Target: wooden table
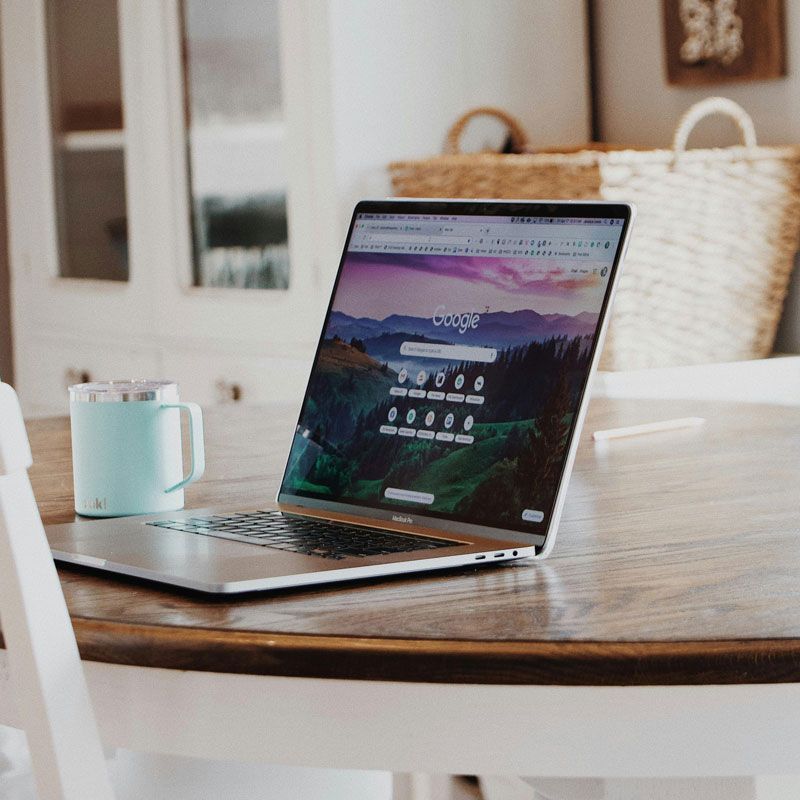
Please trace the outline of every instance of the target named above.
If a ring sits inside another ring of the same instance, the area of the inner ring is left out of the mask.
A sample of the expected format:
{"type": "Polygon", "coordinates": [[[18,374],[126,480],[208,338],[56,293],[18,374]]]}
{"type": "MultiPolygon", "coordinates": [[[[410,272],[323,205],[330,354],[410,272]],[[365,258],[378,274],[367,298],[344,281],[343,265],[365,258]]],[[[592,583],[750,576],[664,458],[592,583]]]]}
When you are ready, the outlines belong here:
{"type": "MultiPolygon", "coordinates": [[[[800,736],[800,408],[715,402],[596,400],[590,408],[555,552],[546,562],[484,568],[219,600],[76,569],[61,569],[65,594],[88,671],[104,735],[110,742],[136,749],[313,765],[419,771],[576,775],[743,775],[800,771],[795,744],[800,736]],[[589,434],[596,429],[689,415],[707,417],[705,427],[593,445],[589,434]]],[[[187,506],[221,504],[233,507],[271,506],[295,417],[287,407],[227,407],[206,415],[207,474],[187,492],[187,506]]],[[[73,519],[68,421],[52,418],[28,424],[35,462],[31,477],[45,523],[73,519]]],[[[13,708],[0,703],[0,721],[13,719],[13,708]]]]}

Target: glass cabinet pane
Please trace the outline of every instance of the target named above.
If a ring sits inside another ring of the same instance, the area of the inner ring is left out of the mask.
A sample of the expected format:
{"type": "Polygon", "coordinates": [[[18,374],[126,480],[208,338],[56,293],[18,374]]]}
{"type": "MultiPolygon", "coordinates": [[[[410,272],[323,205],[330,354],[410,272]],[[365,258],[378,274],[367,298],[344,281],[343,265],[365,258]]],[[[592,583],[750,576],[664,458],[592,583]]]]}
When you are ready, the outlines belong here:
{"type": "Polygon", "coordinates": [[[64,277],[126,281],[128,276],[126,204],[125,199],[124,144],[117,1],[113,0],[47,0],[49,70],[54,149],[54,171],[60,250],[59,276],[64,277]]]}
{"type": "Polygon", "coordinates": [[[277,0],[230,0],[218,3],[202,0],[183,0],[184,58],[192,223],[194,240],[194,284],[199,286],[286,289],[289,283],[289,264],[286,201],[285,129],[281,103],[281,83],[277,0]]]}

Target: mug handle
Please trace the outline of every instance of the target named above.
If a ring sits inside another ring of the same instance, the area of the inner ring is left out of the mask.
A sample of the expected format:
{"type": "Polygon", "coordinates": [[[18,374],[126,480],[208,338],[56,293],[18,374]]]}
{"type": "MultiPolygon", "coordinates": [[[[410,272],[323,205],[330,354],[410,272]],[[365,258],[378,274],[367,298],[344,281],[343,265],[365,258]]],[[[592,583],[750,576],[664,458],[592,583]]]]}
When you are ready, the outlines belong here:
{"type": "Polygon", "coordinates": [[[187,411],[189,415],[190,471],[184,479],[165,490],[165,494],[176,491],[201,478],[205,469],[205,459],[202,411],[196,403],[190,402],[179,402],[170,404],[162,404],[161,409],[175,409],[187,411]]]}

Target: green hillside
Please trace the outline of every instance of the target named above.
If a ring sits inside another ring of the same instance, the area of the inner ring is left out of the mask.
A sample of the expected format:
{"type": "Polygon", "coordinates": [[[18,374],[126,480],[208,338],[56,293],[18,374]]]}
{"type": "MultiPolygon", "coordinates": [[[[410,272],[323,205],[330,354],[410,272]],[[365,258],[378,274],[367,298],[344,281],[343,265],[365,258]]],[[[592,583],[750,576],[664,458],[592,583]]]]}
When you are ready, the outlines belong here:
{"type": "Polygon", "coordinates": [[[385,400],[389,395],[389,388],[396,383],[396,373],[357,348],[340,340],[326,340],[322,343],[310,393],[311,401],[307,406],[305,418],[306,425],[313,430],[318,426],[323,436],[333,443],[344,442],[353,434],[358,417],[385,400]]]}
{"type": "Polygon", "coordinates": [[[437,511],[452,511],[461,499],[469,495],[484,479],[488,470],[503,457],[503,452],[512,429],[517,428],[520,433],[529,430],[533,425],[532,420],[523,422],[476,424],[471,431],[476,441],[471,445],[452,445],[453,449],[450,454],[431,463],[417,478],[409,488],[420,491],[432,492],[436,499],[431,508],[437,511]]]}

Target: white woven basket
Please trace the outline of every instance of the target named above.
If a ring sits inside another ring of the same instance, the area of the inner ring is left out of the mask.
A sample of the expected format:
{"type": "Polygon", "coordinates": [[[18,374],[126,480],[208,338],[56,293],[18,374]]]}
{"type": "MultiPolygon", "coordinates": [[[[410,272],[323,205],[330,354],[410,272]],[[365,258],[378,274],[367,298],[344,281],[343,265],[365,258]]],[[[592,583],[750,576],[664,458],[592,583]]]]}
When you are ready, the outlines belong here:
{"type": "Polygon", "coordinates": [[[800,147],[758,147],[752,120],[741,107],[726,98],[710,98],[692,106],[678,123],[671,150],[587,150],[575,153],[457,154],[390,165],[395,193],[408,196],[436,196],[623,200],[637,204],[638,216],[618,292],[601,367],[615,370],[757,358],[770,354],[800,236],[800,147]],[[740,147],[686,150],[687,138],[699,120],[711,114],[725,114],[735,119],[744,140],[740,147]]]}

